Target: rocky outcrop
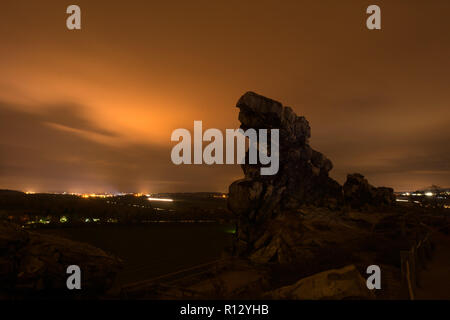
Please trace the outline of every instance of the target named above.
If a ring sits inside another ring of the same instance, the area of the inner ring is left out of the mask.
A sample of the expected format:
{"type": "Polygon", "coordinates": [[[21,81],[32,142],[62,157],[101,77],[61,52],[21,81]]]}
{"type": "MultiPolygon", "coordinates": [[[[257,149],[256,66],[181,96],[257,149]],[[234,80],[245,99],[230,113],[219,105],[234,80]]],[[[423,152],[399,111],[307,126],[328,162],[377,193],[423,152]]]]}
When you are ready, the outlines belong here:
{"type": "Polygon", "coordinates": [[[281,249],[283,245],[277,234],[267,234],[270,223],[277,217],[289,212],[295,212],[301,205],[310,205],[336,208],[343,200],[342,187],[328,175],[333,166],[331,161],[321,153],[311,148],[309,141],[311,134],[309,123],[303,116],[297,116],[290,107],[285,107],[280,103],[252,92],[248,92],[239,99],[236,107],[240,109],[239,118],[242,129],[279,129],[279,170],[277,174],[270,176],[260,176],[260,165],[242,164],[245,178],[234,182],[229,188],[228,206],[231,211],[238,215],[238,222],[237,239],[235,248],[237,254],[242,254],[254,252],[259,249],[258,245],[264,246],[275,241],[281,249]]]}
{"type": "Polygon", "coordinates": [[[269,293],[268,297],[275,299],[304,300],[331,300],[354,299],[371,299],[375,298],[374,294],[368,289],[364,280],[354,265],[350,265],[340,269],[334,269],[322,272],[300,280],[294,284],[280,288],[269,293]]]}
{"type": "Polygon", "coordinates": [[[395,202],[395,197],[392,188],[380,187],[375,187],[369,184],[363,175],[356,173],[354,174],[349,174],[343,187],[345,202],[353,208],[358,209],[365,209],[370,206],[375,207],[392,206],[395,202]]]}
{"type": "Polygon", "coordinates": [[[26,231],[10,223],[0,222],[0,295],[17,296],[24,294],[41,294],[41,296],[70,294],[66,284],[67,277],[66,270],[69,265],[78,265],[82,271],[81,284],[83,296],[93,296],[100,295],[107,291],[112,285],[116,274],[121,268],[121,261],[117,258],[106,253],[102,250],[87,244],[75,242],[67,239],[26,231]]]}
{"type": "Polygon", "coordinates": [[[301,210],[306,206],[319,208],[338,209],[347,201],[353,207],[361,208],[365,204],[379,206],[392,204],[394,200],[392,188],[373,188],[361,175],[350,175],[344,188],[328,175],[333,166],[332,162],[321,153],[313,149],[309,144],[311,129],[305,117],[296,115],[290,107],[252,92],[247,92],[236,102],[242,129],[279,129],[279,171],[274,175],[260,175],[261,164],[243,164],[244,179],[233,182],[229,188],[228,208],[238,216],[238,222],[234,248],[234,253],[239,256],[247,256],[259,262],[277,261],[283,263],[289,263],[302,258],[297,254],[304,253],[302,242],[304,224],[301,220],[301,210]]]}

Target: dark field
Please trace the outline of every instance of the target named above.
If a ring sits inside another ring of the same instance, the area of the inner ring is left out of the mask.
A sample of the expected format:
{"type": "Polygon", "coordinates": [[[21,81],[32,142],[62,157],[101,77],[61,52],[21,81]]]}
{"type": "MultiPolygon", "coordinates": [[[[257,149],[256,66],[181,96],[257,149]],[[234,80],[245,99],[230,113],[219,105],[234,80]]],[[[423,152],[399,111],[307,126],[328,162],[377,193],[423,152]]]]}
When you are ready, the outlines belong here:
{"type": "Polygon", "coordinates": [[[74,228],[44,229],[38,231],[40,232],[63,236],[70,239],[91,244],[117,256],[124,260],[124,268],[117,278],[118,284],[123,284],[143,280],[179,270],[220,258],[222,252],[231,242],[234,226],[215,223],[151,223],[143,225],[121,226],[90,226],[74,228]]]}

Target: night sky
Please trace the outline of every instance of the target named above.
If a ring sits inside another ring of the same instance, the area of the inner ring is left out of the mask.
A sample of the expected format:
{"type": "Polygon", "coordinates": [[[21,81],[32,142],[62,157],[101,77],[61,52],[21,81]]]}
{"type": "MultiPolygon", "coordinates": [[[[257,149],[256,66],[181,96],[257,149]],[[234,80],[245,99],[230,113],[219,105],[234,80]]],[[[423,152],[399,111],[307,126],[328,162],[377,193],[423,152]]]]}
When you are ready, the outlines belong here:
{"type": "Polygon", "coordinates": [[[330,175],[342,183],[347,173],[361,172],[375,185],[392,186],[396,191],[418,189],[431,185],[450,186],[450,0],[338,1],[334,0],[288,1],[184,1],[60,1],[2,0],[0,10],[0,188],[40,191],[97,192],[118,192],[226,191],[231,182],[243,176],[239,165],[175,166],[170,161],[171,132],[178,127],[193,130],[193,120],[203,120],[203,128],[235,128],[239,127],[237,100],[245,91],[253,91],[280,101],[308,119],[312,129],[311,147],[325,154],[335,165],[330,175]],[[82,9],[82,31],[69,31],[66,27],[66,6],[77,3],[82,9]],[[369,31],[366,27],[366,7],[378,3],[382,13],[382,31],[369,31]]]}

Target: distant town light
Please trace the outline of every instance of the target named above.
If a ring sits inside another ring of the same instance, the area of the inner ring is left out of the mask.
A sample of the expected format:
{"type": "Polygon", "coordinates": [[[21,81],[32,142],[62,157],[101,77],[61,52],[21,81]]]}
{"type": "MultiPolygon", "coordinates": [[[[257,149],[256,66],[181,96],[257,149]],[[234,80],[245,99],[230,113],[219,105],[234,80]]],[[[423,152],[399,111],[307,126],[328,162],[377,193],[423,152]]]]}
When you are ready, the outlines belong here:
{"type": "Polygon", "coordinates": [[[50,224],[50,219],[46,219],[42,218],[40,220],[39,218],[39,223],[42,224],[50,224]]]}
{"type": "Polygon", "coordinates": [[[97,194],[93,193],[91,194],[85,194],[79,195],[83,198],[104,198],[113,197],[113,195],[109,194],[97,194]]]}
{"type": "Polygon", "coordinates": [[[147,199],[150,201],[160,201],[169,202],[173,202],[173,199],[163,198],[156,198],[148,197],[147,199]]]}
{"type": "Polygon", "coordinates": [[[429,197],[433,196],[434,194],[431,192],[426,192],[425,195],[429,197]]]}

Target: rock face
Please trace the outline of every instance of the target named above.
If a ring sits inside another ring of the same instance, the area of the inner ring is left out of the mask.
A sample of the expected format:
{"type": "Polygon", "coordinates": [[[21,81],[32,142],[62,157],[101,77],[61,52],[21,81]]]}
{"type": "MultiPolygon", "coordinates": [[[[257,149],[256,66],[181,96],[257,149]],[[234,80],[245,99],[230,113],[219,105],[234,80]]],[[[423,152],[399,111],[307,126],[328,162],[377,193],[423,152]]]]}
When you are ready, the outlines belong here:
{"type": "MultiPolygon", "coordinates": [[[[230,184],[228,204],[230,210],[239,216],[238,221],[237,239],[235,248],[238,255],[253,252],[273,241],[278,242],[275,247],[279,248],[283,246],[277,234],[267,234],[269,222],[281,215],[288,212],[294,212],[302,205],[335,207],[343,202],[342,187],[327,175],[334,165],[321,153],[311,148],[308,141],[311,135],[309,123],[304,117],[296,115],[290,107],[285,107],[280,103],[249,91],[239,99],[236,107],[240,109],[239,118],[242,129],[279,129],[279,170],[277,174],[270,176],[260,176],[260,165],[242,164],[245,178],[230,184]]],[[[274,251],[273,256],[278,254],[274,251]]],[[[265,256],[269,259],[270,254],[265,256]]]]}
{"type": "Polygon", "coordinates": [[[363,175],[357,173],[353,174],[349,174],[343,187],[345,202],[351,206],[352,208],[359,209],[369,206],[379,207],[388,206],[392,206],[395,202],[395,197],[392,188],[380,187],[377,188],[369,184],[363,175]]]}
{"type": "Polygon", "coordinates": [[[239,217],[234,247],[234,255],[247,256],[258,262],[277,261],[281,263],[291,263],[298,259],[304,259],[304,249],[295,248],[305,241],[301,233],[308,232],[301,219],[301,208],[306,206],[333,209],[339,208],[347,201],[351,206],[359,208],[365,204],[378,206],[392,204],[394,200],[392,188],[374,188],[360,175],[350,175],[344,188],[345,196],[341,185],[328,176],[333,166],[331,161],[321,153],[311,148],[309,141],[311,131],[308,121],[302,116],[297,116],[290,107],[285,107],[280,103],[252,92],[247,92],[237,101],[237,106],[240,110],[239,117],[242,129],[279,129],[279,171],[274,175],[260,175],[260,165],[244,164],[242,166],[245,178],[232,183],[229,188],[228,208],[239,217]]]}
{"type": "Polygon", "coordinates": [[[350,265],[343,268],[330,270],[322,272],[300,280],[292,285],[280,288],[271,292],[269,296],[275,299],[306,300],[331,300],[354,299],[373,299],[374,295],[367,287],[365,281],[360,274],[354,265],[350,265]]]}
{"type": "Polygon", "coordinates": [[[35,294],[39,293],[52,295],[57,294],[68,294],[66,283],[67,277],[66,270],[69,265],[78,265],[81,270],[81,285],[84,296],[101,294],[111,287],[116,274],[121,269],[121,261],[117,258],[107,254],[102,250],[87,244],[75,242],[67,239],[30,232],[25,231],[9,223],[0,222],[0,295],[17,296],[28,293],[35,294]]]}

